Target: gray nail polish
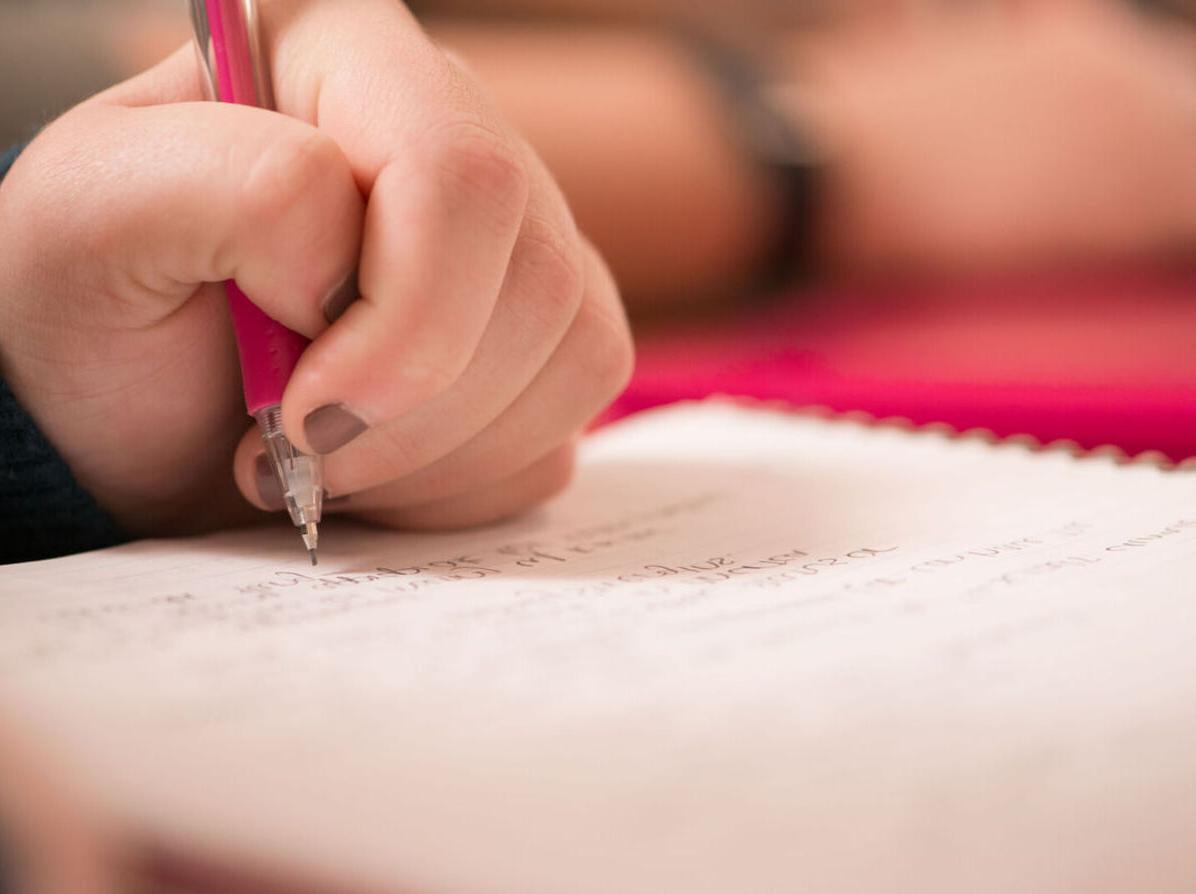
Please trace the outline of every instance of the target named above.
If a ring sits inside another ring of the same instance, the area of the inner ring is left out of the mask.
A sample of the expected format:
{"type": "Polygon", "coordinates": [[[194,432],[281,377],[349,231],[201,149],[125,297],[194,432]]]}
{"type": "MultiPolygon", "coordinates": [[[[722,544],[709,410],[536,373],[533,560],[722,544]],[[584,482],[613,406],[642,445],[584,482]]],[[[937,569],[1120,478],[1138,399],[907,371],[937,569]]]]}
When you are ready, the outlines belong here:
{"type": "Polygon", "coordinates": [[[257,456],[255,462],[255,478],[259,497],[264,505],[273,511],[284,509],[285,501],[281,486],[275,473],[266,455],[262,453],[257,456]]]}
{"type": "Polygon", "coordinates": [[[322,306],[323,315],[330,324],[335,323],[360,296],[357,271],[354,271],[338,286],[333,290],[325,300],[322,306]]]}
{"type": "Polygon", "coordinates": [[[313,411],[306,416],[304,424],[306,437],[313,450],[322,455],[331,453],[341,448],[367,430],[368,426],[342,404],[329,404],[313,411]]]}

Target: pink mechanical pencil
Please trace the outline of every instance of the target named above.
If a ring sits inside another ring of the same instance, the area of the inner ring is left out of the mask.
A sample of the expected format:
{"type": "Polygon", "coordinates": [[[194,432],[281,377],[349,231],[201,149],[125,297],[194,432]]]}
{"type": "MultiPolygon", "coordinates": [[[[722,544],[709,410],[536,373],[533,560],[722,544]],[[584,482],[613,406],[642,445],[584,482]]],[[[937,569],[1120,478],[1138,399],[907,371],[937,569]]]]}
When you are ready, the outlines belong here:
{"type": "MultiPolygon", "coordinates": [[[[238,347],[247,410],[258,423],[270,462],[280,484],[291,519],[298,528],[313,564],[317,562],[318,524],[321,518],[323,495],[323,473],[321,457],[301,454],[283,433],[281,407],[283,392],[308,341],[269,317],[246,297],[233,280],[226,282],[226,289],[238,347]]],[[[191,0],[192,18],[211,99],[272,109],[273,99],[268,70],[263,63],[255,0],[191,0]]]]}

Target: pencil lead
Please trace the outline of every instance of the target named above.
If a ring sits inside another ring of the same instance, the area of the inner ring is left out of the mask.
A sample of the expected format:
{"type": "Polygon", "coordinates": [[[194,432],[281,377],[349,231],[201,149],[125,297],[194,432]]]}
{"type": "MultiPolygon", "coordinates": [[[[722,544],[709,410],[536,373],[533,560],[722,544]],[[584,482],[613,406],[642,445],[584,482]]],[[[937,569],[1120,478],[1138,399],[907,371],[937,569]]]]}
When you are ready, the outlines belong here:
{"type": "Polygon", "coordinates": [[[318,548],[318,529],[315,522],[309,521],[300,531],[304,546],[306,547],[313,567],[318,565],[317,546],[318,548]]]}

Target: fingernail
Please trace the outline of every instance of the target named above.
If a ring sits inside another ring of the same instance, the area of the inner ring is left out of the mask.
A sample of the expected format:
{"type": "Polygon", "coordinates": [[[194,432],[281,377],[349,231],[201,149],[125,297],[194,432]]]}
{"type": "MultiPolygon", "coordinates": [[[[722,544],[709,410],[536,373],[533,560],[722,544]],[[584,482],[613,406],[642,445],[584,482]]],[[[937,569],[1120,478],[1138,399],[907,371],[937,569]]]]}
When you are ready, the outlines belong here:
{"type": "Polygon", "coordinates": [[[360,296],[357,271],[355,270],[339,285],[328,296],[323,303],[322,308],[323,315],[330,324],[335,323],[360,296]]]}
{"type": "Polygon", "coordinates": [[[313,411],[306,416],[304,424],[306,437],[313,450],[320,454],[329,454],[348,444],[368,428],[366,424],[343,405],[338,403],[326,405],[313,411]]]}
{"type": "Polygon", "coordinates": [[[280,510],[284,508],[285,501],[281,486],[275,473],[265,453],[260,453],[255,459],[255,471],[256,485],[261,502],[270,510],[280,510]]]}

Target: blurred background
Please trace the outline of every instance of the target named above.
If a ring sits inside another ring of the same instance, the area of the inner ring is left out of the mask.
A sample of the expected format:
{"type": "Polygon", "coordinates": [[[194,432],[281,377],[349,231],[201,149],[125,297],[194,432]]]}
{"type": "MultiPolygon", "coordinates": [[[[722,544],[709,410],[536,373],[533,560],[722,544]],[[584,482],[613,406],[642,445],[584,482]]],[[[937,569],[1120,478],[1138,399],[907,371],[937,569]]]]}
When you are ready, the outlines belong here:
{"type": "Polygon", "coordinates": [[[176,0],[0,0],[0,105],[0,144],[7,145],[32,135],[39,126],[87,96],[153,63],[187,36],[186,3],[176,0]]]}
{"type": "MultiPolygon", "coordinates": [[[[6,145],[29,136],[40,125],[91,94],[151,64],[188,37],[186,2],[177,0],[0,0],[0,84],[0,144],[6,145]]],[[[730,19],[750,20],[758,26],[780,22],[811,26],[868,12],[945,5],[925,0],[745,0],[695,4],[676,0],[418,0],[411,5],[427,17],[467,16],[482,19],[521,17],[687,19],[721,6],[732,12],[730,19]]],[[[1189,0],[1138,0],[1138,5],[1183,10],[1189,0]]]]}

